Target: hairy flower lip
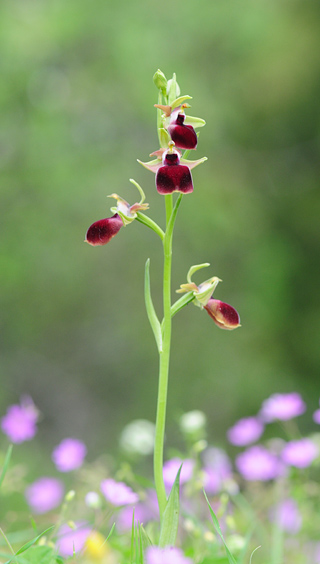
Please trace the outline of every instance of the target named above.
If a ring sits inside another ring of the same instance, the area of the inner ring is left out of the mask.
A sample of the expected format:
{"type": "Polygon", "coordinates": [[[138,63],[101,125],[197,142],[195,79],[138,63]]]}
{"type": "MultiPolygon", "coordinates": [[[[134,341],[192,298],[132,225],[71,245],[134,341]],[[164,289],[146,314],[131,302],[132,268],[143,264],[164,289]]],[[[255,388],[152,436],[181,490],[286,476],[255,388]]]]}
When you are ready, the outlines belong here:
{"type": "Polygon", "coordinates": [[[179,111],[173,111],[171,118],[170,123],[167,128],[172,140],[178,148],[185,149],[196,149],[198,140],[197,135],[192,125],[185,125],[185,114],[179,111]]]}
{"type": "Polygon", "coordinates": [[[193,192],[193,186],[192,177],[189,169],[186,165],[174,164],[167,164],[161,167],[160,167],[156,175],[156,186],[158,193],[163,194],[170,194],[176,191],[180,192],[185,194],[193,192]]]}
{"type": "Polygon", "coordinates": [[[91,225],[87,231],[85,241],[86,242],[93,246],[101,246],[106,244],[116,235],[123,225],[123,222],[120,216],[116,212],[112,217],[99,220],[95,222],[91,225]]]}
{"type": "Polygon", "coordinates": [[[240,317],[237,311],[231,306],[219,300],[214,299],[210,298],[208,302],[204,307],[217,326],[223,329],[232,330],[240,326],[240,317]]]}

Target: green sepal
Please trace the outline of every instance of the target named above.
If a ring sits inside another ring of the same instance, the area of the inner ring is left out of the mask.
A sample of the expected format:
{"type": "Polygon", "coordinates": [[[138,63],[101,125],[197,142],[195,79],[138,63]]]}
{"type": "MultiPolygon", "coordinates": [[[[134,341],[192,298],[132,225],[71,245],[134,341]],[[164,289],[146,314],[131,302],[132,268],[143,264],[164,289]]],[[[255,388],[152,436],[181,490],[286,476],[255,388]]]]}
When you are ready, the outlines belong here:
{"type": "Polygon", "coordinates": [[[192,282],[192,278],[193,274],[199,270],[210,266],[210,263],[202,263],[200,264],[191,266],[187,274],[187,280],[190,285],[192,282]]]}
{"type": "Polygon", "coordinates": [[[168,499],[163,515],[160,533],[159,542],[159,547],[171,546],[175,546],[176,539],[178,530],[179,518],[179,511],[180,507],[179,498],[179,483],[182,464],[179,469],[177,474],[168,499]]]}
{"type": "Polygon", "coordinates": [[[167,149],[168,147],[168,145],[171,140],[171,138],[167,130],[162,127],[159,130],[159,137],[160,147],[163,148],[167,149]]]}
{"type": "Polygon", "coordinates": [[[167,88],[168,104],[171,105],[174,100],[180,96],[180,89],[178,84],[176,80],[176,75],[174,72],[173,75],[172,79],[168,80],[167,84],[167,88]]]}
{"type": "Polygon", "coordinates": [[[172,109],[173,110],[182,104],[186,100],[188,100],[192,99],[192,96],[188,95],[182,95],[184,96],[180,96],[174,100],[172,102],[170,105],[172,109]]]}
{"type": "Polygon", "coordinates": [[[187,115],[186,114],[184,123],[187,125],[191,125],[195,128],[202,127],[206,125],[206,121],[200,118],[187,115]]]}
{"type": "Polygon", "coordinates": [[[221,530],[219,524],[218,520],[216,516],[211,507],[210,503],[204,490],[203,491],[204,495],[209,508],[214,527],[217,533],[220,537],[224,545],[227,555],[229,563],[230,564],[237,564],[236,560],[235,559],[228,548],[225,541],[221,530]]]}
{"type": "Polygon", "coordinates": [[[207,160],[207,157],[204,157],[195,161],[193,161],[186,159],[183,156],[180,160],[180,164],[186,165],[188,166],[190,170],[201,164],[207,160]]]}
{"type": "Polygon", "coordinates": [[[148,317],[155,339],[159,353],[162,352],[162,335],[161,326],[153,305],[151,294],[150,283],[150,259],[147,259],[145,266],[145,285],[144,289],[145,297],[145,304],[148,317]]]}

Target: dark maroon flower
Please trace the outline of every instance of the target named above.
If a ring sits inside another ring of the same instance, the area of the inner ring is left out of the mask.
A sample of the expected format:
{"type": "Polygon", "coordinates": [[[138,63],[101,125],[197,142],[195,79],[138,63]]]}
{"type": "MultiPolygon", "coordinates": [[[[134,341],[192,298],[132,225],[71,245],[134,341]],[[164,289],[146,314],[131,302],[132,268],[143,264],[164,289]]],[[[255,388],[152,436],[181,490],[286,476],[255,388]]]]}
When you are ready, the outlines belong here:
{"type": "Polygon", "coordinates": [[[165,152],[163,156],[163,166],[160,166],[156,174],[156,185],[157,191],[161,194],[170,194],[176,191],[184,193],[191,193],[193,190],[193,184],[190,169],[185,165],[180,165],[180,156],[178,152],[173,149],[165,152]]]}
{"type": "Polygon", "coordinates": [[[206,305],[204,307],[217,326],[223,329],[231,330],[236,328],[240,326],[240,318],[238,312],[231,306],[221,301],[216,299],[210,298],[206,305]]]}
{"type": "Polygon", "coordinates": [[[99,246],[107,244],[118,232],[124,224],[118,213],[109,218],[102,219],[95,222],[90,226],[87,232],[85,241],[93,246],[99,246]]]}
{"type": "Polygon", "coordinates": [[[161,148],[150,154],[158,157],[154,160],[146,163],[139,160],[137,161],[143,166],[156,174],[156,185],[157,191],[161,194],[170,194],[176,191],[183,193],[191,193],[193,190],[193,182],[190,170],[207,160],[206,157],[193,161],[182,158],[180,152],[174,148],[174,142],[170,140],[168,149],[161,148]]]}
{"type": "Polygon", "coordinates": [[[172,140],[178,148],[185,149],[196,149],[197,143],[197,136],[195,131],[192,125],[187,125],[184,123],[185,119],[185,114],[178,111],[172,113],[170,123],[168,127],[168,131],[170,135],[172,140]]]}

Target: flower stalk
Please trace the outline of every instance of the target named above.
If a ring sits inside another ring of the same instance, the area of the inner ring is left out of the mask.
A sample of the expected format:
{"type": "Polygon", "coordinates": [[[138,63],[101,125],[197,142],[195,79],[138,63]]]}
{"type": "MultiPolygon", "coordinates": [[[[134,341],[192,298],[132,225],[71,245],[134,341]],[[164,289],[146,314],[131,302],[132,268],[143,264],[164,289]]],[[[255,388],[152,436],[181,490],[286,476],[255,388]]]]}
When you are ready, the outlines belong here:
{"type": "Polygon", "coordinates": [[[159,69],[154,76],[154,82],[158,89],[157,120],[157,128],[159,148],[149,155],[155,157],[152,161],[139,163],[155,174],[155,186],[159,194],[164,196],[166,224],[165,231],[144,212],[150,208],[145,201],[145,194],[140,185],[133,179],[129,180],[137,189],[140,195],[140,201],[132,205],[116,194],[111,194],[118,204],[110,209],[114,215],[98,221],[91,225],[87,231],[86,242],[93,246],[101,246],[107,243],[124,227],[128,226],[136,220],[155,232],[162,242],[163,252],[163,317],[160,323],[152,301],[150,279],[150,262],[148,258],[145,268],[145,304],[149,322],[153,332],[159,355],[159,373],[154,452],[154,479],[159,508],[161,527],[161,538],[164,546],[172,541],[174,531],[170,531],[173,520],[177,521],[178,509],[176,502],[179,498],[179,483],[180,469],[175,481],[174,496],[171,492],[168,502],[163,477],[164,446],[172,325],[172,318],[191,301],[201,309],[205,309],[218,327],[230,330],[240,326],[240,320],[236,310],[227,304],[211,297],[220,279],[216,277],[210,278],[198,286],[190,278],[195,272],[210,264],[195,265],[190,268],[187,277],[187,284],[182,284],[178,292],[185,294],[172,304],[171,293],[172,249],[173,233],[178,210],[181,203],[183,194],[191,194],[194,189],[191,169],[206,161],[206,157],[196,160],[190,160],[186,158],[190,150],[196,149],[199,140],[194,128],[206,125],[202,119],[185,115],[185,110],[190,107],[186,101],[192,98],[188,95],[181,96],[175,73],[169,81],[159,69]],[[179,192],[174,203],[173,192],[179,192]]]}

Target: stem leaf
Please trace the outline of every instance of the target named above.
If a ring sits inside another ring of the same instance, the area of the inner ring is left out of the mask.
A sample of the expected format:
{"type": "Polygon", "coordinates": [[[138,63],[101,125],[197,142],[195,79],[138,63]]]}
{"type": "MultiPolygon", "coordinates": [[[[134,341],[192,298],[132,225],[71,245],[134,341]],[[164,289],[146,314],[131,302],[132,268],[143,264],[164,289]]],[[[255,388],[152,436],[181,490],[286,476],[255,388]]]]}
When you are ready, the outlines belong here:
{"type": "Polygon", "coordinates": [[[182,465],[181,465],[176,476],[174,483],[171,490],[163,516],[160,533],[159,543],[159,547],[171,546],[175,545],[177,535],[179,519],[179,484],[180,476],[182,465]]]}
{"type": "Polygon", "coordinates": [[[151,294],[150,283],[150,259],[147,259],[145,267],[145,301],[146,309],[150,325],[153,331],[159,353],[162,352],[162,337],[161,326],[153,305],[151,294]]]}

